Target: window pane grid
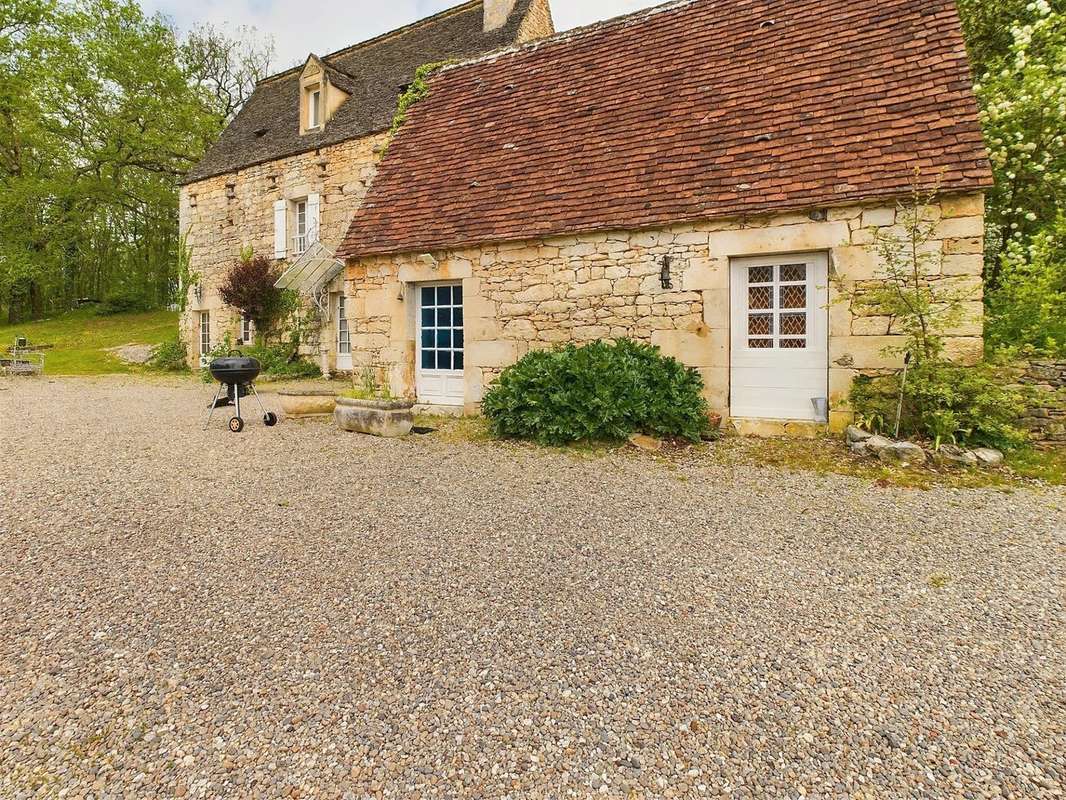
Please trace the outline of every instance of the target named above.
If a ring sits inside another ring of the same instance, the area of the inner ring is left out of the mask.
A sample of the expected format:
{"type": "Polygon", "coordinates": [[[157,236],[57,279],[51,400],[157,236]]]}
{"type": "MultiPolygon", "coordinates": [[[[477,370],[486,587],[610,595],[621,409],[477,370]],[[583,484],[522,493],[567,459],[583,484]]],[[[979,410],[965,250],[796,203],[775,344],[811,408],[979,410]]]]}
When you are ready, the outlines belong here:
{"type": "Polygon", "coordinates": [[[461,286],[442,286],[438,287],[421,287],[420,328],[420,367],[425,370],[440,370],[461,371],[464,367],[463,300],[461,286]]]}
{"type": "Polygon", "coordinates": [[[346,315],[346,300],[344,294],[338,296],[338,354],[343,355],[348,355],[351,353],[349,325],[346,315]]]}
{"type": "Polygon", "coordinates": [[[749,349],[803,349],[807,348],[808,322],[808,268],[806,263],[786,264],[748,267],[748,309],[747,340],[749,349]]]}

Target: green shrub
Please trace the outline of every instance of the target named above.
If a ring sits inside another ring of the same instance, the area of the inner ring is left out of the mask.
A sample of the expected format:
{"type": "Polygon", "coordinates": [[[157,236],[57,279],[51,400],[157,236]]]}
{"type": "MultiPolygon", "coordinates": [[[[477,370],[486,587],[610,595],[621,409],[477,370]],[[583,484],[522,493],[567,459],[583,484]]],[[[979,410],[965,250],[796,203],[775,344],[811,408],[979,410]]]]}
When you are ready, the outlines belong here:
{"type": "Polygon", "coordinates": [[[263,374],[276,378],[296,379],[315,378],[321,376],[321,370],[317,365],[300,357],[297,353],[297,347],[294,343],[273,345],[259,344],[249,348],[243,348],[242,352],[246,355],[257,359],[261,363],[263,374]]]}
{"type": "Polygon", "coordinates": [[[108,294],[100,310],[100,314],[111,315],[144,311],[150,309],[150,304],[142,294],[132,289],[121,289],[108,294]]]}
{"type": "MultiPolygon", "coordinates": [[[[926,361],[916,365],[908,372],[901,415],[900,436],[928,438],[938,445],[948,443],[972,446],[988,446],[1008,450],[1025,444],[1026,436],[1014,424],[1024,409],[1022,394],[1007,385],[1008,378],[990,363],[966,367],[939,361],[926,361]]],[[[851,406],[859,418],[876,432],[893,434],[899,398],[901,374],[873,378],[860,375],[854,382],[850,397],[851,406]]]]}
{"type": "MultiPolygon", "coordinates": [[[[293,342],[270,345],[260,343],[251,347],[234,348],[231,335],[227,333],[221,342],[216,345],[207,356],[208,365],[212,361],[238,351],[245,356],[255,358],[260,362],[262,375],[274,378],[295,380],[320,377],[322,372],[318,366],[298,356],[298,341],[294,338],[293,342]]],[[[213,381],[209,368],[205,367],[201,371],[201,377],[206,384],[213,381]]]]}
{"type": "Polygon", "coordinates": [[[710,430],[707,404],[702,395],[703,381],[698,372],[662,355],[657,347],[623,339],[612,342],[595,342],[582,347],[569,345],[550,351],[533,351],[505,370],[484,398],[483,409],[494,435],[501,437],[531,439],[543,444],[565,444],[580,441],[620,441],[635,433],[697,441],[710,430]]]}
{"type": "Polygon", "coordinates": [[[157,345],[152,350],[148,364],[155,369],[171,372],[182,372],[188,370],[187,359],[187,350],[185,344],[177,335],[157,345]]]}

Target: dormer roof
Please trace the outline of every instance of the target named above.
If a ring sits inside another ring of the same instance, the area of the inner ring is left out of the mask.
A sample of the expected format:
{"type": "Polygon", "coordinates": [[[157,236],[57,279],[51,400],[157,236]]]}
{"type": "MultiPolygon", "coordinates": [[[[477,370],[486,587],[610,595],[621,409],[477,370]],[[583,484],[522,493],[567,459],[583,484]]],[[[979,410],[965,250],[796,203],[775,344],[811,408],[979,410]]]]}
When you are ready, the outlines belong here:
{"type": "Polygon", "coordinates": [[[239,113],[204,157],[186,176],[184,184],[388,130],[401,88],[412,81],[415,70],[422,64],[452,59],[466,59],[516,44],[519,30],[533,0],[517,0],[505,26],[486,33],[484,29],[482,0],[474,0],[378,37],[322,57],[311,55],[302,65],[262,80],[239,113]],[[313,59],[322,65],[331,84],[351,95],[320,132],[300,134],[300,78],[313,59]]]}

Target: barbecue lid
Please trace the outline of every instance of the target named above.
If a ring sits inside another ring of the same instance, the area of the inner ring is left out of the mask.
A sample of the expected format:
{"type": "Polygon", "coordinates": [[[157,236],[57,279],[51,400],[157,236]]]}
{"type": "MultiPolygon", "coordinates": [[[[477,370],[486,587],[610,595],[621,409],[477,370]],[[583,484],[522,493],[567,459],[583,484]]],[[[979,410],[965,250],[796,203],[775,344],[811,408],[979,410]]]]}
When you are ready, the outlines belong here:
{"type": "Polygon", "coordinates": [[[216,359],[210,363],[210,372],[217,380],[227,382],[250,382],[258,376],[261,370],[261,364],[257,359],[244,356],[239,353],[216,359]]]}

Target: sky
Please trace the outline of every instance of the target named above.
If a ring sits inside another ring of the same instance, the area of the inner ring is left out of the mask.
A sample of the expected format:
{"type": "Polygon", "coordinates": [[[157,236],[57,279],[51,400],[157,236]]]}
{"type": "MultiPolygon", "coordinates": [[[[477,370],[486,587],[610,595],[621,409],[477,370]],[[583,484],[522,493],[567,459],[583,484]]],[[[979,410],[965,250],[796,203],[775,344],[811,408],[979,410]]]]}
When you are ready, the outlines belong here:
{"type": "MultiPolygon", "coordinates": [[[[277,71],[303,62],[309,53],[325,54],[351,45],[459,4],[461,0],[317,0],[312,4],[302,0],[139,0],[148,13],[162,12],[183,31],[202,21],[232,30],[239,26],[254,26],[261,34],[273,37],[276,53],[273,66],[277,71]]],[[[665,0],[550,0],[556,29],[560,31],[660,4],[665,0]]]]}

